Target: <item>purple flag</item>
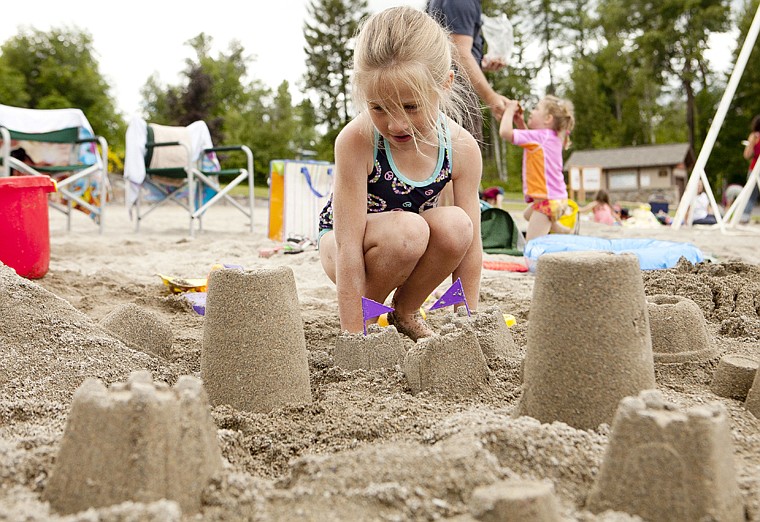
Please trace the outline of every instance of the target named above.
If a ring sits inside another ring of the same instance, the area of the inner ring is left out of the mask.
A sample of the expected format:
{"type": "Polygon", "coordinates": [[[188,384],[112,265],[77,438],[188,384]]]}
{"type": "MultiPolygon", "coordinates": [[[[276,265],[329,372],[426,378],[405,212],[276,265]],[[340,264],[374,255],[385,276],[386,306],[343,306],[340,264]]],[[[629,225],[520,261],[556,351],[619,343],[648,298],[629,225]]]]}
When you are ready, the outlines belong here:
{"type": "Polygon", "coordinates": [[[370,299],[363,297],[361,297],[364,326],[364,334],[367,335],[366,325],[366,321],[379,316],[385,313],[394,311],[394,309],[370,299]]]}
{"type": "Polygon", "coordinates": [[[430,311],[441,308],[451,306],[462,303],[465,305],[469,317],[470,311],[464,293],[460,279],[458,278],[452,285],[429,309],[430,311]]]}

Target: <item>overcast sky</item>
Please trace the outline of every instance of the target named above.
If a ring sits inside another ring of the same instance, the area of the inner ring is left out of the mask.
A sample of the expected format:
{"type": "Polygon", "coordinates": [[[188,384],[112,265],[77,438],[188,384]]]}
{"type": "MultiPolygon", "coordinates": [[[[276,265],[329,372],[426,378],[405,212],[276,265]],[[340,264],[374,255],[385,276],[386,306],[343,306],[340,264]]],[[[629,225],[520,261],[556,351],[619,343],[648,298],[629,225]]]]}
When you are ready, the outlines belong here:
{"type": "MultiPolygon", "coordinates": [[[[249,75],[275,89],[284,79],[290,81],[292,94],[299,100],[297,84],[305,71],[304,54],[303,24],[307,14],[307,0],[251,0],[247,1],[217,0],[206,2],[195,0],[134,0],[109,5],[80,0],[33,0],[23,6],[17,3],[14,8],[4,10],[0,27],[0,43],[14,36],[22,26],[44,30],[51,27],[78,27],[87,30],[93,37],[96,54],[102,73],[111,84],[111,93],[120,109],[127,118],[137,112],[140,98],[139,91],[151,74],[158,73],[163,84],[176,84],[187,59],[192,57],[193,51],[184,43],[204,31],[213,38],[212,56],[228,47],[230,40],[239,39],[246,52],[256,58],[249,66],[249,75]]],[[[715,68],[726,70],[729,66],[727,60],[735,45],[735,34],[716,39],[711,56],[715,68]]],[[[394,5],[410,5],[421,8],[425,0],[369,0],[370,10],[374,12],[394,5]]]]}

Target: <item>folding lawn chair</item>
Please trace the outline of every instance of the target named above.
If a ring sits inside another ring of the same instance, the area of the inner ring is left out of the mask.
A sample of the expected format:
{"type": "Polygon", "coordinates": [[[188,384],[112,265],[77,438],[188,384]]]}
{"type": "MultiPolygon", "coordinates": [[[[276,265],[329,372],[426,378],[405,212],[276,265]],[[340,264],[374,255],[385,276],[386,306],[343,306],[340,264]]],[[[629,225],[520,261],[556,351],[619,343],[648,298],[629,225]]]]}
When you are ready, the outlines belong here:
{"type": "Polygon", "coordinates": [[[126,152],[124,174],[126,182],[126,202],[131,216],[136,217],[135,230],[139,231],[141,220],[166,202],[173,202],[187,209],[190,221],[189,228],[190,237],[194,236],[197,221],[199,230],[202,230],[202,217],[208,209],[223,199],[242,212],[249,220],[249,230],[253,232],[254,192],[253,154],[246,145],[213,146],[207,125],[202,121],[197,121],[186,127],[173,127],[147,123],[140,118],[135,118],[130,122],[126,135],[126,152]],[[242,152],[245,156],[246,168],[222,168],[216,152],[242,152]],[[233,188],[248,180],[247,203],[243,205],[229,195],[233,188]],[[225,185],[220,184],[220,179],[230,179],[225,185]]]}
{"type": "Polygon", "coordinates": [[[13,175],[48,176],[56,181],[58,194],[54,194],[49,201],[50,206],[67,215],[67,230],[71,230],[71,216],[74,209],[85,212],[97,223],[102,234],[104,223],[104,206],[110,189],[107,174],[108,145],[103,137],[95,136],[87,119],[82,111],[76,108],[44,110],[22,108],[0,105],[0,177],[13,175]]]}

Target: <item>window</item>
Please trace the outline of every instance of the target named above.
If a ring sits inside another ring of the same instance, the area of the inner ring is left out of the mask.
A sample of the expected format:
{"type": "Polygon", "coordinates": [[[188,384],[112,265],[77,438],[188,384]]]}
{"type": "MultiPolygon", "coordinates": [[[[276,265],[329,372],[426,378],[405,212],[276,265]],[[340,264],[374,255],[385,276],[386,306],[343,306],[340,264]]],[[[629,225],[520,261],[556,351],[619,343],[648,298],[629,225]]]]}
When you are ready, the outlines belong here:
{"type": "Polygon", "coordinates": [[[617,190],[638,189],[638,177],[636,172],[629,172],[620,171],[618,172],[610,172],[609,177],[609,190],[617,190]]]}

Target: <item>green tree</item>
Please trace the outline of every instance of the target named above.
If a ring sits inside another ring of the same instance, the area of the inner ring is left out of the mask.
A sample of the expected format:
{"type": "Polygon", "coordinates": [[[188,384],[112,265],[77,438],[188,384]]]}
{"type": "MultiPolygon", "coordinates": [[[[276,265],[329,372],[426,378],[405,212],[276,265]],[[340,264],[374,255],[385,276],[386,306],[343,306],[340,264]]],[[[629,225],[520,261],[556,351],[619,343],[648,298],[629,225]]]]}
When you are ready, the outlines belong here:
{"type": "Polygon", "coordinates": [[[22,105],[33,109],[78,108],[82,110],[90,122],[96,134],[104,135],[111,147],[123,148],[125,125],[122,117],[117,111],[108,84],[100,72],[99,65],[96,59],[91,35],[86,31],[76,28],[54,28],[45,31],[26,29],[5,42],[0,48],[0,76],[3,80],[0,89],[0,102],[15,105],[22,105]]]}
{"type": "Polygon", "coordinates": [[[632,41],[638,59],[652,72],[655,79],[661,84],[674,83],[685,100],[685,120],[689,141],[696,150],[698,122],[696,92],[709,87],[711,81],[704,56],[711,33],[725,31],[729,25],[729,0],[670,0],[659,2],[648,0],[603,0],[601,7],[601,18],[608,33],[617,35],[622,41],[632,41]]]}
{"type": "Polygon", "coordinates": [[[360,21],[368,14],[366,0],[311,0],[308,6],[308,19],[304,25],[306,64],[306,71],[304,81],[305,88],[315,93],[317,99],[316,110],[317,121],[326,128],[322,146],[317,147],[323,152],[327,149],[331,150],[333,141],[338,132],[351,118],[350,110],[349,89],[351,75],[350,70],[353,48],[352,43],[360,21]]]}
{"type": "Polygon", "coordinates": [[[211,56],[210,51],[213,39],[203,32],[186,42],[195,52],[195,57],[187,60],[183,74],[184,78],[179,85],[163,86],[156,75],[150,77],[141,91],[143,98],[142,107],[149,120],[171,125],[185,126],[197,120],[204,120],[209,128],[213,140],[216,144],[225,141],[225,124],[228,116],[246,103],[246,89],[244,83],[250,58],[246,56],[243,48],[237,40],[232,40],[226,53],[222,52],[215,57],[211,56]]]}

